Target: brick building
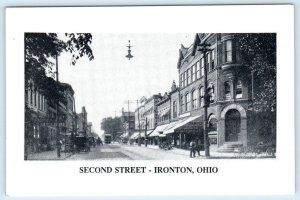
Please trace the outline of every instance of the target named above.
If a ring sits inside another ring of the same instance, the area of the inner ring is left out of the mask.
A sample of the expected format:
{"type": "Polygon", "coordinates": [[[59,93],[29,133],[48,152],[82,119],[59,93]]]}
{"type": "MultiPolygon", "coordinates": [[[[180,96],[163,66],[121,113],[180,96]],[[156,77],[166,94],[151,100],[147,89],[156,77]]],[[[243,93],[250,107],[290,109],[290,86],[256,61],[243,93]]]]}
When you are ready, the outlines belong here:
{"type": "Polygon", "coordinates": [[[178,123],[170,130],[165,131],[166,135],[171,134],[175,141],[179,140],[181,146],[187,147],[187,143],[192,139],[197,138],[203,141],[204,89],[204,63],[206,63],[207,73],[207,81],[210,106],[208,108],[208,134],[212,145],[216,144],[219,148],[226,143],[247,145],[247,138],[248,134],[247,121],[248,117],[247,113],[249,101],[249,74],[245,73],[246,66],[242,64],[242,60],[238,48],[239,44],[235,37],[235,34],[196,34],[194,42],[191,46],[187,48],[182,45],[179,51],[179,58],[177,67],[179,74],[179,89],[177,94],[171,96],[171,119],[175,120],[178,116],[178,123]],[[211,51],[206,54],[206,61],[204,61],[204,57],[202,53],[196,50],[199,43],[204,41],[210,44],[211,51]],[[175,111],[179,111],[179,116],[175,115],[175,111]]]}
{"type": "MultiPolygon", "coordinates": [[[[25,149],[26,153],[42,151],[54,149],[56,148],[57,132],[56,119],[57,113],[55,100],[50,98],[45,95],[46,91],[40,87],[31,79],[30,79],[28,83],[28,87],[25,91],[25,149]]],[[[74,130],[76,122],[74,92],[72,88],[69,84],[63,83],[59,83],[58,87],[59,86],[63,92],[64,100],[60,100],[58,104],[59,128],[59,139],[64,140],[66,145],[65,144],[64,148],[70,149],[70,146],[68,146],[71,142],[71,135],[74,134],[74,130]]]]}
{"type": "Polygon", "coordinates": [[[142,138],[142,142],[144,142],[144,139],[149,136],[152,131],[154,130],[157,125],[157,118],[158,120],[157,111],[157,107],[156,105],[162,98],[161,94],[155,94],[148,98],[144,97],[141,98],[139,107],[135,110],[134,117],[135,115],[135,131],[134,133],[131,137],[132,140],[136,140],[140,137],[142,138]],[[147,132],[146,134],[146,130],[147,128],[147,132]]]}

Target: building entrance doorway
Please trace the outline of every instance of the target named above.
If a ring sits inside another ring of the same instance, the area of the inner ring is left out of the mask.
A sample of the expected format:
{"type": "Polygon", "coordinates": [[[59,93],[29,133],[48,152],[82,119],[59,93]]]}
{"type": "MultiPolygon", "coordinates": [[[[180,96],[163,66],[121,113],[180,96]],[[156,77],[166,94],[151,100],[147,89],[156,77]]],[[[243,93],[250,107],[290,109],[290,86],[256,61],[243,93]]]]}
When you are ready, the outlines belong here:
{"type": "Polygon", "coordinates": [[[238,141],[238,136],[241,130],[241,119],[239,111],[234,109],[232,109],[228,111],[225,116],[225,142],[233,142],[238,141]]]}

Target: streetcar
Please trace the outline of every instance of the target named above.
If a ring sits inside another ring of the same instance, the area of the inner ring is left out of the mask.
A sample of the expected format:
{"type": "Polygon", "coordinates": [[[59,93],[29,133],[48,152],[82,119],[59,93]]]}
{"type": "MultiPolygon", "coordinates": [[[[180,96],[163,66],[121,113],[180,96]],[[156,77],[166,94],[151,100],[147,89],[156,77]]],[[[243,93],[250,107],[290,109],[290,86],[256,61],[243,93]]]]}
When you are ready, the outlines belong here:
{"type": "Polygon", "coordinates": [[[105,134],[104,139],[105,144],[110,144],[112,139],[112,135],[110,134],[105,134]]]}

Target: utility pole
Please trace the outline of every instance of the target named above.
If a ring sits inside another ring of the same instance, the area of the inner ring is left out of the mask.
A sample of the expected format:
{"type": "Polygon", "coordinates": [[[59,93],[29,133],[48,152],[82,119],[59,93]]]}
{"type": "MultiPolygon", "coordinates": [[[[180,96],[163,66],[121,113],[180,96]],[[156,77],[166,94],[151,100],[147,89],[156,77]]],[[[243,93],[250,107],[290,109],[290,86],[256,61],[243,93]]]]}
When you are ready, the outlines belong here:
{"type": "Polygon", "coordinates": [[[138,146],[141,146],[141,135],[140,122],[139,109],[138,100],[136,100],[137,104],[138,114],[138,125],[139,131],[138,142],[138,146]]]}
{"type": "Polygon", "coordinates": [[[145,147],[147,147],[147,128],[148,124],[147,117],[144,119],[146,120],[145,131],[145,147]]]}
{"type": "Polygon", "coordinates": [[[252,98],[251,96],[252,104],[252,110],[254,113],[254,70],[252,70],[251,73],[251,85],[252,89],[251,87],[252,91],[252,98]]]}
{"type": "Polygon", "coordinates": [[[207,112],[209,105],[208,93],[207,88],[208,84],[207,83],[207,74],[206,57],[206,53],[212,50],[210,49],[209,48],[210,44],[205,43],[207,42],[203,42],[199,44],[198,52],[199,51],[203,54],[204,64],[204,102],[204,124],[203,128],[204,132],[204,140],[205,156],[208,157],[210,156],[209,143],[207,130],[208,124],[207,112]]]}
{"type": "MultiPolygon", "coordinates": [[[[57,157],[60,157],[61,156],[60,151],[61,146],[59,138],[59,113],[58,115],[59,111],[59,101],[57,97],[56,99],[56,143],[57,153],[57,157]]],[[[56,54],[56,76],[57,88],[57,92],[59,91],[58,84],[59,86],[59,82],[58,65],[58,57],[56,54]]]]}
{"type": "MultiPolygon", "coordinates": [[[[129,127],[130,123],[130,116],[129,105],[130,101],[128,99],[128,116],[127,120],[128,128],[128,137],[130,138],[130,125],[129,127]]],[[[131,141],[128,142],[131,144],[131,141]]],[[[130,140],[131,139],[129,139],[129,140],[130,140]]]]}

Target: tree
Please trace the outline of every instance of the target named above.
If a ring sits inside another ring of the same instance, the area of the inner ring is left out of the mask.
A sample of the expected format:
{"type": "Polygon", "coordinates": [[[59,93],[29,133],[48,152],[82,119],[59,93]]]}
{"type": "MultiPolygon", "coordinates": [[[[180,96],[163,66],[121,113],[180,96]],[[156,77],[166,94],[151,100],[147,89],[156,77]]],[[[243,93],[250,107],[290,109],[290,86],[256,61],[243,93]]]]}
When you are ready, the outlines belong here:
{"type": "Polygon", "coordinates": [[[244,33],[238,35],[238,41],[242,59],[245,64],[248,65],[250,72],[253,73],[254,81],[254,95],[253,104],[255,109],[263,111],[276,111],[276,33],[244,33]]]}
{"type": "Polygon", "coordinates": [[[276,142],[276,33],[247,33],[238,35],[238,40],[241,56],[244,63],[248,68],[253,77],[253,103],[253,109],[251,115],[252,120],[250,121],[251,125],[251,139],[253,144],[257,144],[258,141],[276,142]]]}
{"type": "Polygon", "coordinates": [[[121,119],[120,117],[114,117],[116,118],[109,117],[108,118],[104,118],[101,123],[101,129],[104,130],[105,134],[111,134],[114,141],[119,135],[118,134],[122,132],[121,119]]]}
{"type": "Polygon", "coordinates": [[[52,99],[62,99],[61,91],[56,89],[60,87],[58,86],[53,81],[46,77],[45,71],[47,68],[51,69],[54,65],[53,61],[51,61],[61,54],[63,52],[68,52],[72,54],[72,59],[71,61],[72,65],[75,65],[77,60],[86,55],[90,61],[94,59],[93,53],[90,45],[92,41],[92,35],[89,33],[65,33],[63,37],[55,33],[25,33],[24,37],[25,47],[25,91],[28,87],[28,80],[32,79],[39,86],[41,90],[46,91],[52,91],[48,93],[52,99]]]}

